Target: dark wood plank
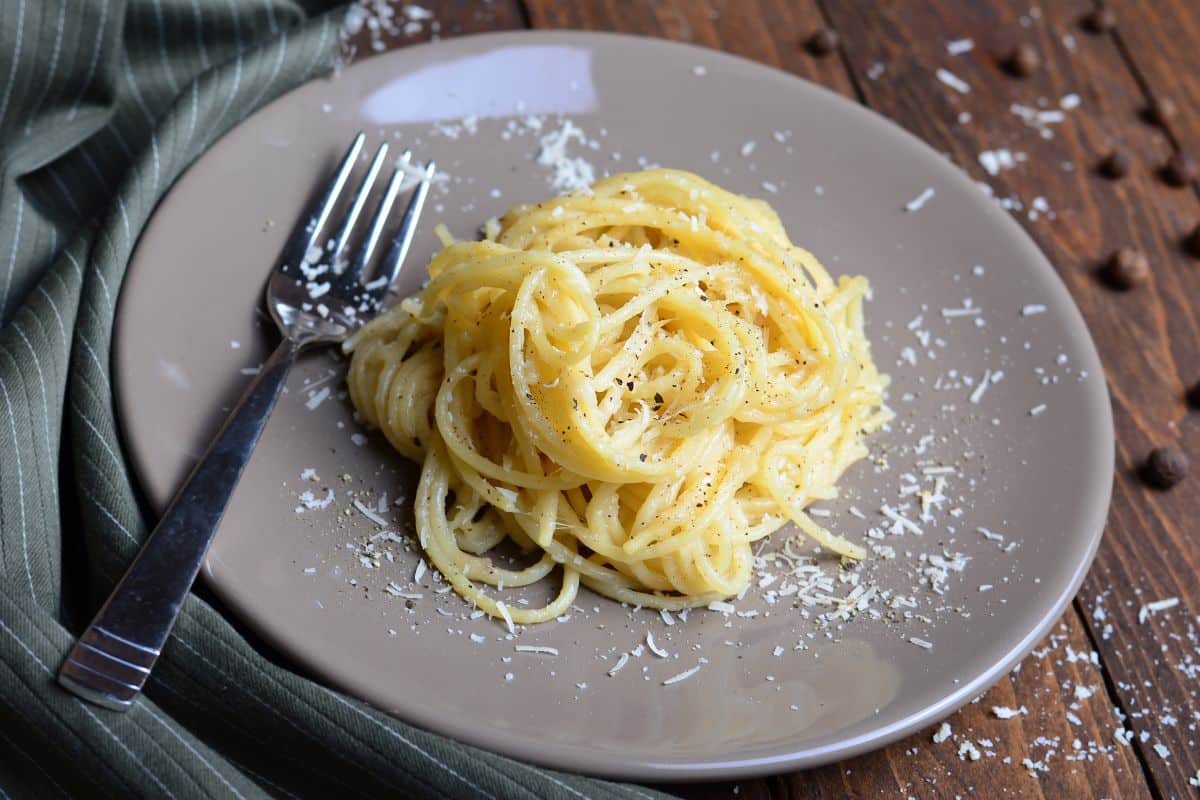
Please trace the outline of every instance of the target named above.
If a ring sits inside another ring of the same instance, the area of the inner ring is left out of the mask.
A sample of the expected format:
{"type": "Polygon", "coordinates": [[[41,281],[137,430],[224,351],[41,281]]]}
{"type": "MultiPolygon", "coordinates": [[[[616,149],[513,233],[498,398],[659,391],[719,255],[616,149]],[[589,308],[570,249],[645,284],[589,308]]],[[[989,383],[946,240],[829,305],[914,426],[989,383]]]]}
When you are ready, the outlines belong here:
{"type": "Polygon", "coordinates": [[[1200,450],[1200,428],[1182,403],[1185,383],[1200,376],[1200,269],[1179,247],[1179,232],[1200,214],[1194,194],[1165,186],[1155,173],[1170,151],[1170,143],[1138,117],[1146,100],[1112,38],[1088,36],[1078,26],[1085,4],[1047,4],[1039,15],[1023,17],[999,3],[968,5],[949,1],[936,3],[838,4],[830,8],[869,103],[898,120],[983,178],[975,162],[979,151],[1004,145],[1028,153],[1026,165],[988,180],[1001,196],[1046,197],[1057,218],[1022,221],[1056,265],[1084,312],[1104,360],[1114,402],[1119,457],[1113,508],[1105,540],[1081,598],[1120,702],[1132,714],[1131,727],[1149,738],[1136,745],[1161,796],[1186,796],[1200,761],[1195,716],[1200,710],[1195,673],[1187,667],[1200,657],[1193,616],[1200,604],[1196,572],[1200,564],[1194,521],[1200,513],[1196,478],[1170,492],[1148,492],[1137,479],[1137,467],[1150,447],[1173,442],[1194,453],[1200,450]],[[1116,246],[1133,245],[1147,253],[1155,271],[1151,283],[1129,294],[1114,293],[1095,279],[1095,268],[1116,246]],[[1054,139],[1041,139],[1007,110],[1013,101],[1035,106],[1040,97],[1054,103],[1074,92],[1083,102],[1054,127],[1054,139]],[[1020,41],[1033,43],[1046,67],[1027,81],[1008,78],[998,68],[999,59],[1020,41]],[[1096,174],[1094,164],[1118,144],[1130,152],[1136,165],[1131,176],[1116,184],[1096,174]],[[931,77],[938,66],[950,67],[973,87],[970,95],[958,97],[931,77]],[[1182,605],[1141,625],[1138,611],[1144,604],[1177,596],[1182,605]],[[974,36],[978,50],[964,57],[949,57],[941,40],[961,35],[974,36]],[[866,71],[876,62],[897,66],[889,81],[869,81],[866,71]],[[953,111],[961,106],[974,111],[971,124],[955,125],[953,111]]]}
{"type": "MultiPolygon", "coordinates": [[[[1117,710],[1103,690],[1104,676],[1091,665],[1060,656],[1030,657],[1012,682],[1002,682],[983,700],[951,718],[956,738],[934,746],[930,730],[880,752],[818,770],[737,784],[738,797],[821,797],[967,794],[983,789],[1046,796],[1144,797],[1149,793],[1133,750],[1114,743],[1117,710]],[[994,754],[974,761],[960,759],[957,750],[963,738],[992,740],[994,754]],[[1031,708],[1033,715],[1001,722],[989,711],[993,705],[1031,708]],[[1043,761],[1049,749],[1057,750],[1048,772],[1031,777],[1021,760],[1043,761]],[[1075,739],[1097,751],[1088,760],[1066,761],[1075,739]],[[1081,702],[1073,698],[1076,684],[1102,688],[1081,702]]],[[[708,3],[559,3],[548,0],[531,0],[527,4],[534,27],[573,27],[660,35],[722,49],[776,65],[853,96],[854,86],[838,56],[817,59],[805,53],[799,44],[824,21],[815,3],[736,3],[708,3]]],[[[863,44],[858,35],[843,38],[846,55],[858,68],[858,81],[867,84],[876,64],[892,61],[909,69],[901,55],[912,49],[923,49],[926,56],[945,55],[943,40],[963,36],[984,37],[990,26],[978,20],[945,24],[937,37],[926,36],[920,45],[904,38],[915,31],[891,30],[905,26],[908,12],[901,8],[883,29],[862,32],[883,42],[863,44]]],[[[947,149],[960,110],[932,79],[934,67],[918,76],[898,75],[894,64],[885,82],[894,95],[884,110],[901,119],[919,117],[927,126],[909,125],[940,149],[947,149]]],[[[1074,652],[1088,651],[1087,636],[1076,610],[1065,616],[1062,630],[1043,647],[1065,648],[1068,641],[1074,652]]],[[[692,797],[730,797],[735,785],[671,787],[677,792],[692,797]]],[[[979,129],[970,125],[959,158],[974,164],[979,129]]],[[[1094,281],[1085,274],[1081,284],[1094,290],[1094,281]]]]}
{"type": "Polygon", "coordinates": [[[1115,742],[1114,732],[1121,726],[1105,693],[1102,669],[1091,661],[1089,640],[1077,619],[1070,614],[1053,634],[1006,680],[950,718],[951,735],[939,743],[931,741],[937,726],[877,752],[819,769],[760,780],[700,786],[675,786],[668,789],[685,797],[710,799],[735,797],[759,799],[775,798],[906,797],[1004,796],[1060,798],[1130,798],[1151,796],[1133,750],[1115,742]],[[994,706],[1028,710],[1028,714],[1001,721],[992,710],[994,706]],[[967,741],[981,753],[979,760],[971,760],[967,741]],[[1037,766],[1031,768],[1022,762],[1027,758],[1037,766]]]}
{"type": "Polygon", "coordinates": [[[1169,97],[1178,108],[1178,114],[1165,128],[1180,148],[1200,158],[1200,10],[1192,0],[1113,0],[1107,4],[1115,12],[1118,24],[1113,33],[1148,93],[1148,97],[1169,97]]]}
{"type": "Polygon", "coordinates": [[[816,60],[804,51],[802,43],[813,31],[823,26],[823,18],[815,1],[759,0],[748,2],[741,0],[671,0],[667,2],[616,0],[589,0],[585,2],[560,2],[556,0],[531,0],[525,3],[533,28],[574,28],[659,36],[721,50],[788,70],[848,96],[854,96],[854,88],[842,62],[836,55],[816,60]]]}

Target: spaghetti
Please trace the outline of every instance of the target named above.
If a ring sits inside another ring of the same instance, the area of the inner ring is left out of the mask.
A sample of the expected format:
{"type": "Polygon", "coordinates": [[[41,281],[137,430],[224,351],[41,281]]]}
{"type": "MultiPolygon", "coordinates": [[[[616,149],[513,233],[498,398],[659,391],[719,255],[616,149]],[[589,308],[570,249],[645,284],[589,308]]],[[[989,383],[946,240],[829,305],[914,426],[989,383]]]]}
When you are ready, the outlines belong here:
{"type": "Polygon", "coordinates": [[[348,380],[352,401],[366,423],[379,429],[402,455],[423,465],[414,507],[420,545],[460,596],[508,624],[546,621],[566,612],[582,584],[617,601],[663,609],[689,608],[738,594],[752,580],[752,544],[792,521],[817,544],[847,558],[862,558],[863,548],[821,527],[804,511],[808,503],[836,496],[836,480],[867,452],[862,438],[890,417],[882,402],[887,379],[876,370],[863,329],[864,277],[832,278],[811,254],[790,243],[778,217],[765,202],[731,194],[686,171],[656,169],[609,177],[580,192],[510,210],[481,242],[451,242],[431,261],[426,288],[368,324],[345,345],[353,354],[348,380]],[[508,606],[488,590],[532,585],[559,569],[562,576],[559,594],[543,607],[508,606]],[[487,554],[507,539],[537,558],[528,566],[508,569],[487,554]]]}

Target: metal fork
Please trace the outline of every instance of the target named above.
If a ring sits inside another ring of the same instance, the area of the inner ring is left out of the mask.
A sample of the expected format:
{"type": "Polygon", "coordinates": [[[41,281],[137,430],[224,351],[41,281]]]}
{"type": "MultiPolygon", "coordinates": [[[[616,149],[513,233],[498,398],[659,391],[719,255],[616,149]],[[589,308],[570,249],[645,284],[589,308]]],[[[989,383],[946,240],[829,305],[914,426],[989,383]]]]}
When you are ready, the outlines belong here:
{"type": "Polygon", "coordinates": [[[350,239],[384,165],[389,146],[381,144],[333,237],[322,247],[321,233],[332,217],[365,143],[360,131],[342,159],[331,183],[293,232],[266,284],[266,304],[282,335],[282,341],[252,381],[121,580],[69,654],[58,675],[59,683],[74,694],[107,708],[124,710],[130,707],[145,684],[196,577],[228,503],[300,352],[313,345],[339,343],[378,311],[408,252],[435,168],[432,161],[419,168],[410,166],[411,153],[405,151],[391,177],[366,234],[352,258],[346,260],[350,239]],[[389,251],[369,283],[362,280],[386,228],[393,205],[408,174],[420,176],[389,251]]]}

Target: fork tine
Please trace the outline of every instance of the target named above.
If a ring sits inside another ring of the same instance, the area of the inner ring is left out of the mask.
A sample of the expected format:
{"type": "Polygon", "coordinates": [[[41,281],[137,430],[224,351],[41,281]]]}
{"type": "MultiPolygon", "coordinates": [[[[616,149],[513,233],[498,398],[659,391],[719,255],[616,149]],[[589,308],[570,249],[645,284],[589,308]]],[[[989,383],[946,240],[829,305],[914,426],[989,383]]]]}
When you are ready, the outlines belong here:
{"type": "Polygon", "coordinates": [[[352,260],[340,277],[340,284],[347,287],[356,285],[366,266],[370,261],[385,228],[395,200],[408,174],[406,168],[411,158],[411,150],[406,149],[398,160],[397,167],[393,172],[383,197],[372,220],[369,231],[352,260]]]}
{"type": "Polygon", "coordinates": [[[332,181],[327,187],[319,200],[293,231],[282,251],[280,262],[282,270],[286,273],[296,271],[304,261],[308,253],[317,241],[323,227],[328,220],[347,181],[365,141],[365,134],[360,131],[355,137],[342,159],[332,181]]]}
{"type": "Polygon", "coordinates": [[[381,302],[391,284],[395,281],[403,264],[413,239],[417,225],[436,167],[435,162],[431,161],[426,164],[422,178],[416,186],[384,264],[380,268],[378,276],[366,286],[372,300],[377,305],[381,302]]]}
{"type": "Polygon", "coordinates": [[[336,269],[339,262],[339,257],[344,251],[359,217],[374,186],[389,149],[388,145],[385,141],[379,147],[371,163],[367,174],[360,184],[349,211],[346,215],[335,237],[333,248],[330,258],[336,269]]]}

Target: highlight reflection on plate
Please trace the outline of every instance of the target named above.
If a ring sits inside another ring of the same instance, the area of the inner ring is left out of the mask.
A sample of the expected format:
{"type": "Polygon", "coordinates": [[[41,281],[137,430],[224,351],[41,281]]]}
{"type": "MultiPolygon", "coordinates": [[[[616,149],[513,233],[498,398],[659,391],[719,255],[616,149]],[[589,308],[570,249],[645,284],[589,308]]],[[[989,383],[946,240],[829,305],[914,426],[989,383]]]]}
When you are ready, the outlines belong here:
{"type": "Polygon", "coordinates": [[[149,498],[163,505],[275,338],[258,309],[263,279],[306,198],[354,130],[404,146],[444,167],[398,289],[403,295],[418,287],[441,221],[462,238],[513,204],[552,196],[556,165],[537,163],[542,138],[572,125],[568,155],[601,174],[659,163],[694,171],[734,191],[764,197],[779,211],[793,240],[816,254],[833,274],[862,273],[873,283],[867,326],[879,367],[890,374],[895,423],[871,442],[874,456],[845,475],[843,498],[821,504],[827,525],[872,548],[872,558],[849,580],[828,560],[813,562],[824,578],[782,574],[733,603],[741,615],[702,610],[670,621],[584,593],[566,621],[523,629],[513,639],[426,574],[414,583],[419,558],[408,506],[416,470],[356,423],[340,382],[344,364],[333,352],[313,353],[300,363],[232,502],[204,573],[220,596],[269,640],[335,685],[419,725],[526,760],[581,772],[648,780],[714,779],[817,765],[880,746],[939,718],[984,691],[1043,636],[1072,597],[1097,545],[1107,508],[1113,461],[1110,414],[1098,358],[1078,312],[1043,256],[1012,220],[941,156],[869,111],[783,73],[710,51],[635,38],[571,33],[520,33],[455,39],[378,56],[281,98],[223,137],[175,186],[144,233],[122,292],[114,354],[119,410],[127,447],[149,498]],[[632,655],[649,632],[668,655],[632,655]],[[326,509],[302,507],[305,491],[334,498],[326,509]],[[515,644],[552,646],[558,656],[517,653],[515,644]],[[904,206],[928,188],[935,192],[919,211],[904,206]],[[213,239],[240,260],[211,259],[213,239]],[[663,682],[696,666],[701,669],[677,684],[663,682]],[[353,504],[355,500],[386,524],[383,530],[353,504]],[[801,602],[825,592],[832,601],[801,602]]]}

